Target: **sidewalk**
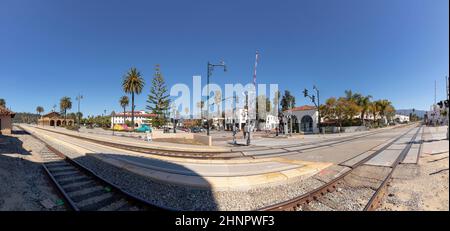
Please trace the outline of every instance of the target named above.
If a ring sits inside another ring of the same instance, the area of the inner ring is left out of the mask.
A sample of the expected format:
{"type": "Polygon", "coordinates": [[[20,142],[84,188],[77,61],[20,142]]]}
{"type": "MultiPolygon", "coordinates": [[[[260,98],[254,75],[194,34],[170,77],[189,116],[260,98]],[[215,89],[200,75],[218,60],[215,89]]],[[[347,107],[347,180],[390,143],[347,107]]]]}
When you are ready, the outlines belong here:
{"type": "MultiPolygon", "coordinates": [[[[230,152],[231,148],[211,146],[187,144],[171,143],[150,141],[150,142],[136,138],[127,137],[115,136],[104,134],[95,134],[80,132],[73,131],[62,128],[55,128],[47,126],[44,127],[40,126],[31,126],[36,128],[43,129],[49,131],[53,131],[65,134],[73,135],[101,141],[118,143],[126,145],[154,149],[164,151],[170,151],[193,152],[197,152],[201,153],[208,152],[219,153],[226,152],[230,152]]],[[[29,126],[31,125],[24,125],[29,126]]]]}

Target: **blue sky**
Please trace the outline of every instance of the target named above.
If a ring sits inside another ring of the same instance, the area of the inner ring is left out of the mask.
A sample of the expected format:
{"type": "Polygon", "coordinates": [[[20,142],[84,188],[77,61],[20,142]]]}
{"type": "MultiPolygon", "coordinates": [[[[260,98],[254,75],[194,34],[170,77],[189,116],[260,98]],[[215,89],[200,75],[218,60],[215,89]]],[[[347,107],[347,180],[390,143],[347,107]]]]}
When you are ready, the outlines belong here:
{"type": "Polygon", "coordinates": [[[261,52],[257,81],[261,83],[278,83],[282,90],[287,89],[294,93],[298,105],[309,104],[300,92],[306,87],[311,89],[314,83],[320,88],[322,98],[342,95],[346,88],[378,98],[390,99],[396,108],[406,108],[427,109],[434,99],[434,80],[438,80],[438,99],[443,98],[445,85],[444,76],[448,75],[449,39],[449,22],[448,0],[327,0],[279,1],[214,1],[210,0],[190,1],[141,1],[97,0],[93,1],[59,0],[26,1],[22,0],[0,0],[0,98],[4,98],[14,111],[34,111],[39,104],[49,111],[64,95],[74,99],[78,93],[83,93],[82,110],[85,115],[102,113],[104,109],[120,111],[118,100],[123,94],[121,90],[122,77],[130,67],[135,66],[142,72],[146,85],[142,94],[137,97],[137,108],[145,108],[154,66],[159,64],[169,86],[176,83],[190,83],[193,75],[206,75],[206,61],[216,62],[223,58],[228,65],[228,72],[215,71],[212,80],[218,84],[242,82],[251,82],[255,51],[261,52]]]}

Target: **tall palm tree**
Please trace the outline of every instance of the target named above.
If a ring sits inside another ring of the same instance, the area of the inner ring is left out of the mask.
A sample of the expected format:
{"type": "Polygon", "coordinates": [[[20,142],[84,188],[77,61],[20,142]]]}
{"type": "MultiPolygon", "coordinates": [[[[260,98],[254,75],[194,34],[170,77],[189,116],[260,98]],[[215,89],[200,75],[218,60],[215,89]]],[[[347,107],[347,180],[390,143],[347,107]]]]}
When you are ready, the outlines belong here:
{"type": "Polygon", "coordinates": [[[379,107],[379,111],[381,116],[387,120],[387,113],[391,111],[392,111],[393,108],[391,102],[388,100],[384,100],[386,99],[377,101],[377,103],[379,107]]]}
{"type": "Polygon", "coordinates": [[[131,93],[132,97],[131,111],[132,113],[132,126],[134,130],[134,111],[135,107],[134,102],[134,98],[135,94],[139,94],[141,93],[145,83],[144,84],[144,80],[141,75],[141,74],[136,68],[132,67],[123,78],[122,87],[125,93],[131,93]]]}
{"type": "Polygon", "coordinates": [[[0,99],[0,107],[6,107],[6,104],[5,99],[1,98],[0,99]]]}
{"type": "Polygon", "coordinates": [[[366,114],[369,109],[371,101],[369,100],[373,97],[370,95],[366,96],[361,96],[358,100],[357,104],[360,106],[361,110],[361,121],[364,126],[365,126],[365,121],[364,119],[366,114]]]}
{"type": "Polygon", "coordinates": [[[353,93],[352,90],[345,90],[345,100],[358,103],[356,102],[360,101],[363,96],[361,94],[357,93],[353,93]]]}
{"type": "Polygon", "coordinates": [[[124,113],[123,115],[124,119],[124,123],[123,123],[125,126],[126,122],[126,108],[129,104],[129,98],[126,96],[122,96],[120,99],[119,104],[120,102],[121,108],[122,106],[124,113]]]}
{"type": "Polygon", "coordinates": [[[39,115],[40,117],[41,115],[41,113],[44,112],[44,108],[41,106],[37,106],[36,111],[39,115]]]}
{"type": "Polygon", "coordinates": [[[64,119],[66,122],[67,118],[67,110],[72,108],[72,104],[71,99],[70,97],[66,97],[66,96],[60,99],[60,108],[62,112],[64,112],[65,119],[64,119]]]}

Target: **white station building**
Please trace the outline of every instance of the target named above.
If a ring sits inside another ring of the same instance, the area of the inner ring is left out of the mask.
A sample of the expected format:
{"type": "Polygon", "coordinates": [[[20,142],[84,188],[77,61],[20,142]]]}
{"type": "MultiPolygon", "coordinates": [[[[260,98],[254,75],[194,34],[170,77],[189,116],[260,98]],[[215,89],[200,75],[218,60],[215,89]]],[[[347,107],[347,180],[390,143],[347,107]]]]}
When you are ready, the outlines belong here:
{"type": "MultiPolygon", "coordinates": [[[[150,125],[152,118],[156,117],[156,115],[154,114],[148,113],[145,111],[135,111],[134,114],[134,119],[135,127],[140,127],[141,124],[150,125]]],[[[124,117],[124,113],[118,113],[113,117],[111,117],[111,126],[113,126],[113,124],[124,124],[126,120],[127,121],[132,121],[132,115],[131,111],[126,111],[124,117]]]]}
{"type": "MultiPolygon", "coordinates": [[[[305,106],[295,107],[289,110],[283,111],[284,118],[291,117],[292,121],[292,127],[293,133],[318,133],[319,131],[317,126],[318,120],[318,111],[316,107],[308,105],[303,105],[305,106]]],[[[290,129],[290,119],[283,119],[282,124],[285,128],[290,129]]]]}

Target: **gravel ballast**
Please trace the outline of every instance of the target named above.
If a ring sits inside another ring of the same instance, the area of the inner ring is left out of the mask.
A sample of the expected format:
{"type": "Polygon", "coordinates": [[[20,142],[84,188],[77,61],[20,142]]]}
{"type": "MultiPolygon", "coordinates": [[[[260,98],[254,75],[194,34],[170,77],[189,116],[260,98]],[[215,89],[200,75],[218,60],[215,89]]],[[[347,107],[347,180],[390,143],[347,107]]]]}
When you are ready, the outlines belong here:
{"type": "Polygon", "coordinates": [[[9,136],[0,136],[0,211],[58,211],[66,209],[57,193],[52,186],[41,165],[41,161],[39,151],[43,146],[41,142],[37,142],[35,139],[28,135],[18,131],[9,136]]]}

